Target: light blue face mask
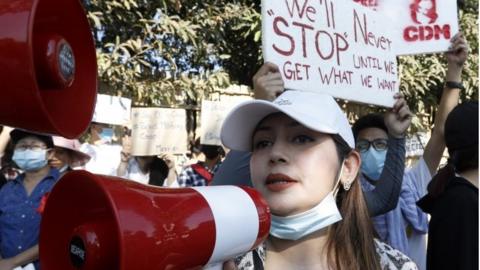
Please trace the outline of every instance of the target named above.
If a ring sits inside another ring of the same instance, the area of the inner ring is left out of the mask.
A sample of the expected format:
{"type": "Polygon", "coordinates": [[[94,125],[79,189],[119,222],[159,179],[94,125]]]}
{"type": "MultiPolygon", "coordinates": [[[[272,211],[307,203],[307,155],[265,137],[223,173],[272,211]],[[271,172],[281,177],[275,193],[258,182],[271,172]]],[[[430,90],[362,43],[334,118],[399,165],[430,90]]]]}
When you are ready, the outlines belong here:
{"type": "Polygon", "coordinates": [[[114,132],[112,128],[102,128],[102,132],[99,135],[102,140],[107,142],[111,142],[114,134],[114,132]]]}
{"type": "Polygon", "coordinates": [[[387,150],[377,151],[374,147],[370,147],[368,151],[365,152],[361,152],[361,157],[362,161],[361,168],[362,173],[372,180],[376,181],[379,179],[384,166],[387,150]]]}
{"type": "Polygon", "coordinates": [[[342,162],[341,172],[339,177],[333,190],[329,193],[326,196],[320,203],[311,209],[305,212],[291,216],[283,217],[272,215],[271,218],[271,222],[270,235],[281,239],[292,240],[297,240],[311,234],[339,221],[343,219],[338,209],[335,198],[337,188],[341,174],[343,171],[343,164],[342,162]]]}
{"type": "Polygon", "coordinates": [[[48,151],[45,149],[34,151],[30,149],[24,150],[15,150],[12,159],[22,170],[27,171],[34,171],[42,168],[47,165],[46,152],[48,151]]]}

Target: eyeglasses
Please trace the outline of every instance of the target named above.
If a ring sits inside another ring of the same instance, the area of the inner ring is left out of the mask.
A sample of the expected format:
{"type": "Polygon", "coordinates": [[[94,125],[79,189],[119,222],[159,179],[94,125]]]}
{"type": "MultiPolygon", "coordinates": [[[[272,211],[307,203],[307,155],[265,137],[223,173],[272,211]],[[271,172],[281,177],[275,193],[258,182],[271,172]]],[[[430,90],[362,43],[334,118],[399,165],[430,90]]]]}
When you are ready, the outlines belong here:
{"type": "Polygon", "coordinates": [[[383,151],[387,149],[388,144],[386,139],[376,139],[372,141],[364,140],[358,140],[356,144],[356,149],[360,151],[360,152],[364,152],[368,151],[371,145],[372,145],[375,150],[379,151],[383,151]]]}
{"type": "Polygon", "coordinates": [[[38,151],[45,150],[47,149],[45,145],[17,145],[16,147],[15,145],[15,150],[26,151],[28,149],[29,149],[33,151],[38,151]]]}

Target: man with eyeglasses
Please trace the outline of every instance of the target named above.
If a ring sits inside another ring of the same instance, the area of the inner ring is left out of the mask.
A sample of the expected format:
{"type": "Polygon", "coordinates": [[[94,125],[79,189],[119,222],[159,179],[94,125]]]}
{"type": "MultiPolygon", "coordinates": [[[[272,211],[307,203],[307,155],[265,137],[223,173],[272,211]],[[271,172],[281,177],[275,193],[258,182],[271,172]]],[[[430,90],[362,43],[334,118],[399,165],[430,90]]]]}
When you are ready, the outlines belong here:
{"type": "MultiPolygon", "coordinates": [[[[426,269],[426,235],[428,228],[428,221],[427,216],[415,203],[427,193],[427,186],[436,172],[445,149],[444,130],[447,116],[459,102],[460,91],[463,87],[461,83],[462,70],[468,55],[468,46],[463,36],[460,32],[451,41],[450,51],[445,53],[448,65],[445,86],[442,93],[439,106],[435,116],[434,129],[421,157],[414,167],[404,172],[399,200],[396,208],[386,214],[372,218],[375,227],[381,239],[413,259],[421,270],[426,269]]],[[[357,121],[353,127],[354,135],[362,157],[362,170],[363,174],[362,185],[364,192],[378,188],[376,177],[380,171],[385,171],[389,161],[388,150],[385,155],[383,140],[388,139],[386,129],[381,126],[381,117],[366,116],[357,121]]],[[[380,176],[381,181],[390,181],[390,179],[380,176]]],[[[389,148],[389,140],[386,147],[389,148]]],[[[385,123],[389,121],[385,118],[385,123]]]]}
{"type": "MultiPolygon", "coordinates": [[[[409,230],[409,236],[414,237],[425,235],[428,229],[428,220],[426,215],[416,205],[416,201],[421,197],[423,184],[428,182],[431,178],[431,173],[425,159],[422,158],[413,168],[404,172],[401,184],[401,188],[397,206],[392,210],[384,214],[372,217],[372,221],[380,239],[406,254],[410,257],[413,255],[409,247],[408,236],[406,230],[409,230]]],[[[405,139],[402,134],[395,134],[390,131],[387,118],[380,114],[369,114],[357,120],[352,128],[356,142],[356,148],[360,153],[362,159],[361,170],[361,181],[363,192],[369,192],[377,189],[379,185],[384,185],[389,182],[397,181],[398,175],[394,178],[386,174],[387,171],[392,170],[389,166],[401,166],[400,160],[393,157],[391,144],[396,143],[401,143],[404,150],[405,139]]]]}
{"type": "Polygon", "coordinates": [[[38,245],[41,216],[48,194],[56,183],[59,176],[59,172],[48,165],[48,160],[53,157],[53,150],[54,145],[51,137],[18,129],[14,129],[10,134],[11,139],[14,145],[14,153],[12,159],[24,173],[18,176],[16,179],[8,181],[0,190],[0,254],[2,259],[0,259],[0,269],[11,269],[33,263],[36,270],[40,269],[38,260],[39,254],[38,245]]]}
{"type": "MultiPolygon", "coordinates": [[[[372,217],[372,221],[380,239],[406,254],[410,257],[421,267],[425,265],[425,236],[428,230],[428,221],[427,216],[421,209],[417,207],[416,202],[424,195],[427,185],[439,164],[443,148],[438,140],[441,129],[437,128],[426,147],[423,155],[413,168],[404,172],[398,203],[396,208],[384,214],[372,217]]],[[[368,192],[377,189],[379,185],[384,185],[389,182],[396,181],[388,171],[394,170],[390,166],[400,166],[404,161],[399,156],[395,158],[392,152],[405,153],[404,148],[405,141],[403,133],[392,132],[388,117],[380,114],[369,114],[357,120],[352,128],[356,142],[356,148],[360,153],[362,160],[361,169],[362,173],[361,182],[363,191],[368,192]],[[395,150],[392,144],[401,144],[404,152],[395,150]]],[[[436,120],[436,126],[440,126],[445,120],[441,117],[444,111],[449,109],[442,107],[436,120]]],[[[404,132],[409,127],[405,126],[404,132]]]]}

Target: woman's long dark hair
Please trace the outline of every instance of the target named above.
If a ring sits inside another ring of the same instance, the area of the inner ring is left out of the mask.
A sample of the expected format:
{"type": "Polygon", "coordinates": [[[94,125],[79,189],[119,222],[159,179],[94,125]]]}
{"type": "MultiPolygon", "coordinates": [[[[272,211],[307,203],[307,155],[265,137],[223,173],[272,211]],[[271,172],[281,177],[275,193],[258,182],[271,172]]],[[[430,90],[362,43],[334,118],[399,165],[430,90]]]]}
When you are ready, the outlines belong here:
{"type": "Polygon", "coordinates": [[[149,182],[147,182],[151,185],[159,186],[163,186],[164,182],[168,175],[169,169],[169,168],[164,160],[156,156],[155,156],[149,166],[149,182]]]}
{"type": "MultiPolygon", "coordinates": [[[[374,241],[374,229],[370,219],[369,213],[363,196],[363,192],[361,188],[358,175],[347,192],[340,183],[336,199],[337,205],[342,216],[343,220],[334,224],[329,228],[327,243],[327,261],[329,266],[336,270],[377,270],[381,269],[374,241]]],[[[332,135],[335,142],[340,162],[343,162],[344,158],[353,150],[348,145],[339,135],[332,135]]]]}
{"type": "Polygon", "coordinates": [[[427,189],[430,197],[435,198],[439,196],[443,193],[450,182],[455,176],[455,173],[461,173],[468,170],[473,169],[478,169],[478,145],[467,149],[453,151],[446,165],[440,169],[437,173],[432,179],[427,189]]]}

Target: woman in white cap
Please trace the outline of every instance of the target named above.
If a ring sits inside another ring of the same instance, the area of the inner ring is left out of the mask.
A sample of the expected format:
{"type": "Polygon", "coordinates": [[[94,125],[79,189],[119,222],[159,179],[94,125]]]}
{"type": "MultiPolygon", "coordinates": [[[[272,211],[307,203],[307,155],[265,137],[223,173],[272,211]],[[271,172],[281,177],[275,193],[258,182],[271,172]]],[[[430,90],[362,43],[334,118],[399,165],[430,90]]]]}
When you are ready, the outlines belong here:
{"type": "Polygon", "coordinates": [[[83,167],[90,159],[89,155],[84,153],[79,150],[81,145],[79,141],[75,139],[68,139],[61,137],[57,136],[53,136],[54,146],[54,155],[49,161],[50,166],[57,168],[60,172],[62,176],[67,172],[77,167],[83,167]]]}
{"type": "Polygon", "coordinates": [[[252,152],[250,167],[254,187],[261,192],[271,209],[272,221],[269,238],[260,248],[236,259],[234,267],[231,261],[224,266],[228,269],[333,269],[339,270],[400,269],[417,269],[415,264],[406,256],[374,238],[374,232],[358,178],[361,161],[359,153],[354,150],[355,144],[351,128],[346,117],[332,97],[324,94],[294,91],[286,91],[272,102],[260,100],[246,102],[238,106],[226,117],[221,133],[222,142],[226,147],[236,150],[252,152]]]}

